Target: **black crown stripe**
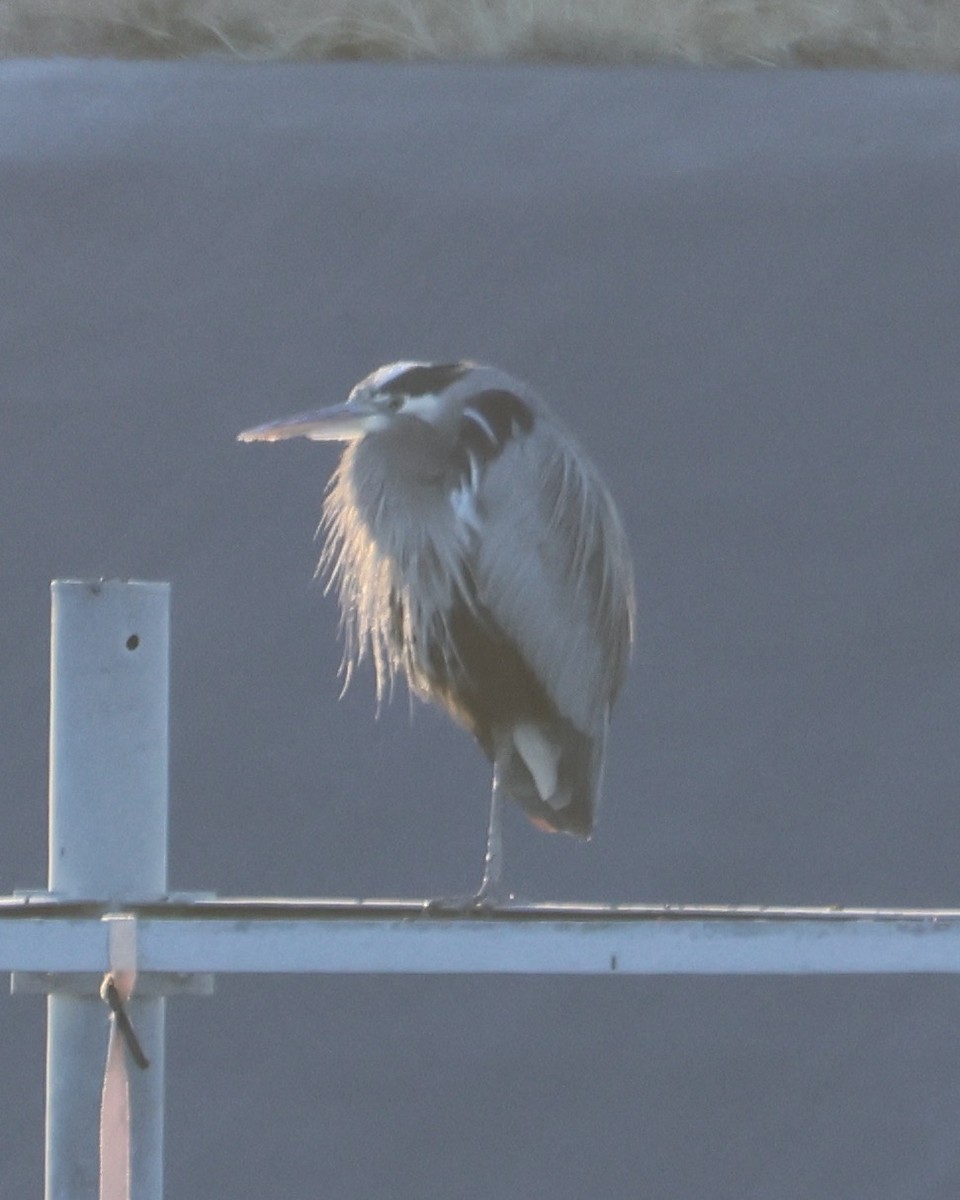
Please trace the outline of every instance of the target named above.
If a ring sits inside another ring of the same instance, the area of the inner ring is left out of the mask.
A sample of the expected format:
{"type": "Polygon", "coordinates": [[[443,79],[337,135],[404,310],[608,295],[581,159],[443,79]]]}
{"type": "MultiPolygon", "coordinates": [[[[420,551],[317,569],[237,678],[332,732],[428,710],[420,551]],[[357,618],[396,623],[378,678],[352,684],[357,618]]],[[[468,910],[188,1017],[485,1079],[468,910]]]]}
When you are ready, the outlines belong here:
{"type": "Polygon", "coordinates": [[[382,390],[387,393],[414,397],[441,392],[470,369],[468,365],[463,363],[417,365],[409,368],[389,381],[382,390]]]}

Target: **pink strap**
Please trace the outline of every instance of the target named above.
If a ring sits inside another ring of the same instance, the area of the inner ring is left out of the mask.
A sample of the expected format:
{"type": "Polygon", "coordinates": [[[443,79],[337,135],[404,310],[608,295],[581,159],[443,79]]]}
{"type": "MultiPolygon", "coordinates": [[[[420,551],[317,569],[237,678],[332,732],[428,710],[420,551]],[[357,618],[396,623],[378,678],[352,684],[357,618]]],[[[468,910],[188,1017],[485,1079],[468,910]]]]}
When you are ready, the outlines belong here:
{"type": "Polygon", "coordinates": [[[129,1026],[122,1008],[133,993],[137,967],[136,918],[123,916],[109,919],[109,955],[110,971],[104,980],[100,995],[111,1005],[110,1031],[101,1103],[100,1130],[100,1200],[130,1200],[130,1109],[128,1072],[123,1025],[129,1026]]]}

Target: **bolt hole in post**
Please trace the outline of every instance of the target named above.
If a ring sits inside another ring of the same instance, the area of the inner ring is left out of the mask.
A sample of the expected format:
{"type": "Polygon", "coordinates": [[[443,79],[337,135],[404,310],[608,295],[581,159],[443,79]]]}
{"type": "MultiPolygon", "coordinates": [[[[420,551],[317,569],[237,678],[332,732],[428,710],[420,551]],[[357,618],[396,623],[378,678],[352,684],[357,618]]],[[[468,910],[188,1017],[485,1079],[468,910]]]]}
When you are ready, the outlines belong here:
{"type": "Polygon", "coordinates": [[[126,648],[130,651],[136,650],[140,643],[139,635],[131,634],[126,641],[126,648]]]}

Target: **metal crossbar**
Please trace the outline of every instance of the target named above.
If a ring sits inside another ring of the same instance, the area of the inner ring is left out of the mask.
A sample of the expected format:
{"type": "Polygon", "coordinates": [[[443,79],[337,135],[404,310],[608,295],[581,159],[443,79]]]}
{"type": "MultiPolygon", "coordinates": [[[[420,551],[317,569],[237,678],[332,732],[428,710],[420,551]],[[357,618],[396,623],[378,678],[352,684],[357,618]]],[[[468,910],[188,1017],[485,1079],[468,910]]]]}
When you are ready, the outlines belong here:
{"type": "Polygon", "coordinates": [[[94,1200],[105,1195],[161,1200],[165,996],[212,990],[213,973],[528,973],[612,975],[660,974],[960,973],[960,910],[803,908],[727,906],[533,904],[478,911],[426,901],[235,899],[166,892],[169,584],[57,581],[53,584],[49,890],[0,898],[0,970],[11,971],[16,992],[48,992],[46,1200],[94,1200]],[[140,1068],[104,1089],[100,1115],[106,1020],[113,1013],[108,1075],[129,1056],[140,1068]],[[117,1031],[125,1034],[127,1051],[112,1046],[117,1031]],[[108,1160],[115,1184],[102,1183],[108,1160]]]}
{"type": "Polygon", "coordinates": [[[138,969],[143,987],[150,973],[172,976],[214,973],[463,973],[635,974],[960,973],[960,915],[959,911],[784,908],[737,906],[526,905],[478,913],[448,911],[424,901],[289,901],[229,900],[128,904],[120,915],[106,905],[0,900],[0,969],[18,971],[18,990],[41,989],[44,977],[71,972],[102,975],[107,968],[108,926],[120,916],[137,918],[138,969]]]}

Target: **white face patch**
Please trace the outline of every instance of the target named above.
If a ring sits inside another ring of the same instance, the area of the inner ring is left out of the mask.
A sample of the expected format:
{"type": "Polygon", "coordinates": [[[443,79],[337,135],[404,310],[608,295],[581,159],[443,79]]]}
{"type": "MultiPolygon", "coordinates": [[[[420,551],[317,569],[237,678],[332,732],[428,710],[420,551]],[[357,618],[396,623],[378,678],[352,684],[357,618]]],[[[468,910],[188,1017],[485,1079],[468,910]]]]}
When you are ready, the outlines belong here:
{"type": "Polygon", "coordinates": [[[431,393],[418,396],[409,397],[403,407],[403,412],[413,415],[426,422],[433,423],[441,407],[439,396],[431,393]]]}
{"type": "Polygon", "coordinates": [[[557,792],[559,761],[561,750],[545,736],[541,728],[533,724],[517,724],[512,731],[512,739],[519,754],[531,775],[541,800],[549,805],[557,792]]]}

